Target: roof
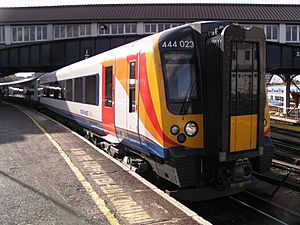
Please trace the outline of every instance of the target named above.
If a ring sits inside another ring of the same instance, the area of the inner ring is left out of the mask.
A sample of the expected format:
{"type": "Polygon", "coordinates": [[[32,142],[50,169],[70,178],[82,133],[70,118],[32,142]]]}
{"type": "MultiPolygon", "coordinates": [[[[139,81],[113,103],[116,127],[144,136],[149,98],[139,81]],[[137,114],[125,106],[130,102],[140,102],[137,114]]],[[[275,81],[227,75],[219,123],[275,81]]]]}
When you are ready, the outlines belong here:
{"type": "Polygon", "coordinates": [[[260,4],[105,4],[100,5],[53,6],[45,7],[31,7],[9,8],[0,8],[0,23],[4,24],[25,23],[31,22],[36,23],[79,21],[108,21],[112,22],[127,21],[183,21],[216,20],[243,21],[260,21],[273,23],[277,21],[296,23],[300,21],[300,5],[282,5],[260,4]]]}
{"type": "Polygon", "coordinates": [[[0,83],[0,86],[4,86],[11,85],[19,84],[29,82],[34,80],[41,76],[43,74],[39,74],[36,76],[32,76],[32,77],[19,80],[14,81],[4,82],[0,83]]]}

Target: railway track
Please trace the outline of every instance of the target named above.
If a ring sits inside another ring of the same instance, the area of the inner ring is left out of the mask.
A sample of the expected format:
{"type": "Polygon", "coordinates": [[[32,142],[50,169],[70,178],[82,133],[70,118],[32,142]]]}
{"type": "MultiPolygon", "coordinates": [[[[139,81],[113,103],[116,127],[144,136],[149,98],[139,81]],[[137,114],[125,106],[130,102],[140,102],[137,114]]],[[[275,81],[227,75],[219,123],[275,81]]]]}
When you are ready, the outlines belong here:
{"type": "Polygon", "coordinates": [[[286,210],[284,211],[282,207],[272,203],[268,202],[268,199],[260,199],[261,197],[256,197],[254,194],[244,193],[233,196],[215,200],[201,202],[195,203],[190,203],[184,202],[185,205],[190,208],[201,216],[210,221],[214,224],[221,224],[254,225],[258,224],[262,225],[291,224],[291,225],[296,224],[300,221],[300,215],[293,211],[286,210]]]}
{"type": "Polygon", "coordinates": [[[275,159],[294,165],[299,165],[300,163],[300,134],[299,132],[283,129],[272,127],[272,140],[275,145],[277,148],[275,151],[275,159]]]}
{"type": "Polygon", "coordinates": [[[256,194],[247,191],[242,193],[232,196],[219,199],[202,202],[194,203],[186,203],[187,207],[188,207],[197,213],[210,222],[215,225],[258,225],[294,225],[299,224],[298,222],[300,218],[299,212],[292,210],[287,207],[283,206],[272,201],[272,199],[268,196],[260,196],[256,194]]]}

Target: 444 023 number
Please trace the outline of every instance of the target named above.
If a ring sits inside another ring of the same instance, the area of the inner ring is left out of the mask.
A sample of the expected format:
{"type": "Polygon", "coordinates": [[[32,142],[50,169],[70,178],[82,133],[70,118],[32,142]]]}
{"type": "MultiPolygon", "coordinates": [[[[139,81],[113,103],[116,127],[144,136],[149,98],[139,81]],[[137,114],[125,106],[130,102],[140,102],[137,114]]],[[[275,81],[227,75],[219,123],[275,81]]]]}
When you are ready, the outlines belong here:
{"type": "Polygon", "coordinates": [[[161,46],[161,47],[166,48],[194,48],[195,44],[194,46],[194,41],[184,40],[180,40],[182,41],[164,41],[161,46]]]}

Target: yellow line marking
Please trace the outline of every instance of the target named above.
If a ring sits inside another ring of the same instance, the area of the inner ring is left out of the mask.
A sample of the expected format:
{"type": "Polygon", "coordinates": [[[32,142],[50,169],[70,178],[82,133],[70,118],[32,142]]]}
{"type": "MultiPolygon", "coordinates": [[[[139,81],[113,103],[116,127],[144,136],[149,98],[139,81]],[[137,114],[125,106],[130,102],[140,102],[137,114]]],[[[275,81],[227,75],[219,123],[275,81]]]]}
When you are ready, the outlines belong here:
{"type": "Polygon", "coordinates": [[[115,218],[114,214],[111,213],[109,209],[106,205],[103,199],[101,199],[94,189],[92,187],[90,183],[88,182],[80,171],[74,164],[61,147],[52,137],[47,131],[26,112],[19,108],[18,109],[20,110],[31,119],[34,123],[45,135],[56,148],[60,154],[74,173],[75,174],[77,178],[96,204],[97,206],[104,215],[111,225],[119,225],[119,221],[115,218]]]}

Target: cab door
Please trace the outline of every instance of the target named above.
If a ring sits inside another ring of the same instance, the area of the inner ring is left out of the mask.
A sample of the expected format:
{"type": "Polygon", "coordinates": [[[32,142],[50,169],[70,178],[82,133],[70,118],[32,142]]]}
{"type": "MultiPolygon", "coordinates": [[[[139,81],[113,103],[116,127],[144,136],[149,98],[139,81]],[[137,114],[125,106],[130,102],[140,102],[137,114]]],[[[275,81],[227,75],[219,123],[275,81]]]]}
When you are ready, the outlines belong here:
{"type": "Polygon", "coordinates": [[[128,77],[127,75],[128,82],[127,109],[127,138],[135,147],[140,148],[139,122],[139,67],[139,54],[135,54],[137,55],[132,55],[127,57],[128,67],[128,77]]]}

